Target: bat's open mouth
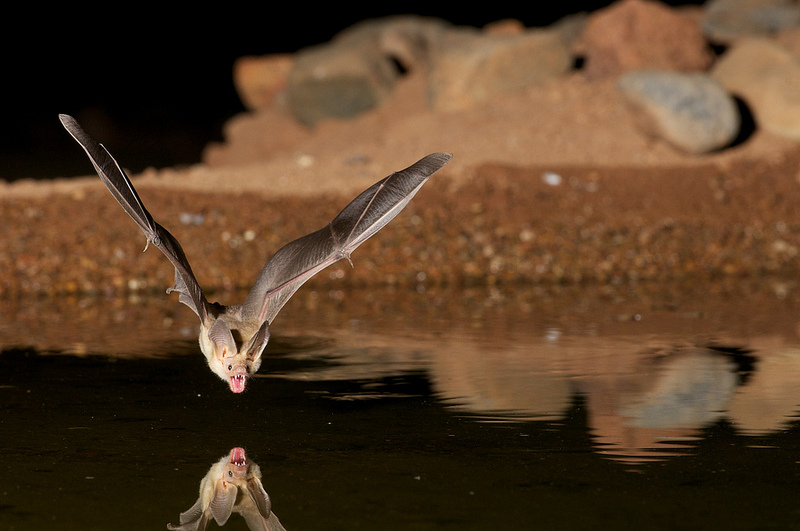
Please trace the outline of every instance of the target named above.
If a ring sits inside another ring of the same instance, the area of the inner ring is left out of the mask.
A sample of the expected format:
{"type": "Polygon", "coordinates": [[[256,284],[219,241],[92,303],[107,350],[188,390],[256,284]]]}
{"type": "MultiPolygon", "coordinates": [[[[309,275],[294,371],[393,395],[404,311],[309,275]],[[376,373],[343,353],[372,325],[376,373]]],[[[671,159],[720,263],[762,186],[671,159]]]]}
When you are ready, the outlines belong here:
{"type": "Polygon", "coordinates": [[[242,374],[238,374],[230,376],[230,386],[231,390],[235,393],[240,393],[244,391],[246,382],[246,375],[242,374]]]}
{"type": "Polygon", "coordinates": [[[236,466],[243,467],[247,465],[247,462],[244,449],[238,447],[231,449],[230,456],[230,463],[236,466]]]}

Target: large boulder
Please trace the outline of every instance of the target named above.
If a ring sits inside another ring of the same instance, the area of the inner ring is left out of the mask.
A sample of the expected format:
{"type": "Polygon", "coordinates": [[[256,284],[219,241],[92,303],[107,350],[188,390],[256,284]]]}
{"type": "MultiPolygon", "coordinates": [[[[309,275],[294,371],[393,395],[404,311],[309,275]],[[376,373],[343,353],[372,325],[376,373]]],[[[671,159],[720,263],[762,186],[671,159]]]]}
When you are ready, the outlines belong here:
{"type": "Polygon", "coordinates": [[[748,37],[768,36],[779,31],[796,27],[800,22],[800,6],[790,0],[710,0],[705,6],[701,26],[704,32],[710,40],[722,44],[728,44],[739,38],[748,37]]]}
{"type": "Polygon", "coordinates": [[[364,22],[345,30],[328,43],[303,49],[297,53],[287,81],[287,97],[289,110],[302,124],[311,125],[328,118],[350,118],[378,106],[391,91],[404,70],[416,67],[427,61],[427,53],[447,23],[439,20],[420,17],[393,17],[364,22]]]}
{"type": "Polygon", "coordinates": [[[255,111],[262,109],[268,109],[281,104],[280,99],[285,93],[288,76],[295,60],[291,54],[272,54],[264,56],[243,56],[235,61],[233,71],[234,85],[241,101],[248,110],[255,111]]]}
{"type": "Polygon", "coordinates": [[[623,0],[597,11],[590,16],[582,37],[582,45],[585,51],[585,73],[590,78],[613,77],[628,71],[647,68],[651,69],[684,71],[705,70],[711,64],[712,56],[705,39],[697,23],[690,17],[657,1],[649,0],[623,0]]]}
{"type": "Polygon", "coordinates": [[[574,61],[564,35],[557,29],[531,29],[518,32],[482,31],[465,28],[460,28],[446,32],[433,54],[429,83],[430,102],[434,109],[448,111],[461,110],[486,101],[561,77],[571,69],[574,61]]]}
{"type": "Polygon", "coordinates": [[[722,86],[707,74],[641,70],[625,74],[619,79],[618,86],[634,117],[635,123],[648,135],[660,138],[684,152],[695,154],[707,153],[729,145],[739,133],[741,119],[735,102],[722,86]]]}
{"type": "Polygon", "coordinates": [[[800,141],[800,60],[775,42],[766,38],[748,38],[736,42],[716,63],[711,73],[729,92],[738,96],[746,103],[753,115],[756,125],[774,133],[800,141]]]}

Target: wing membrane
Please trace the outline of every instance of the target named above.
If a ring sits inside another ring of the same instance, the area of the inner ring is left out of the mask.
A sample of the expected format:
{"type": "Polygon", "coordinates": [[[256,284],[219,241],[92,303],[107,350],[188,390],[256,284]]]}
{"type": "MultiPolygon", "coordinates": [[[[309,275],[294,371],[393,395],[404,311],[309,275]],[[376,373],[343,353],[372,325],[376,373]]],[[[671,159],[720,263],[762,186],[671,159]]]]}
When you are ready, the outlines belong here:
{"type": "Polygon", "coordinates": [[[92,139],[79,125],[75,119],[66,115],[59,116],[64,127],[83,148],[86,152],[100,178],[121,206],[140,227],[147,239],[147,245],[152,244],[159,248],[175,267],[175,285],[167,291],[175,291],[179,292],[179,300],[191,308],[204,321],[208,312],[208,303],[193,273],[180,244],[168,231],[155,221],[145,207],[128,177],[106,148],[92,139]]]}
{"type": "Polygon", "coordinates": [[[282,307],[300,286],[319,271],[341,259],[349,259],[351,252],[382,228],[401,211],[433,173],[437,171],[450,160],[451,155],[446,153],[435,153],[425,157],[406,169],[392,174],[365,190],[341,211],[326,227],[291,242],[280,249],[265,265],[242,307],[246,315],[261,322],[271,322],[282,307]]]}

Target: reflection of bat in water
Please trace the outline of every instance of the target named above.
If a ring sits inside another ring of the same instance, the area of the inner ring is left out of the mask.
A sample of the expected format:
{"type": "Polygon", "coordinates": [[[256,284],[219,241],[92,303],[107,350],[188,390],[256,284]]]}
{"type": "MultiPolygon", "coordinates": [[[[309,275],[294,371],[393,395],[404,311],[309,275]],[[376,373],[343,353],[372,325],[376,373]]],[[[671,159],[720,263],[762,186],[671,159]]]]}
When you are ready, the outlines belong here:
{"type": "Polygon", "coordinates": [[[193,273],[180,244],[169,232],[154,220],[141,201],[130,180],[107,150],[87,135],[72,117],[60,114],[61,123],[85,150],[101,179],[126,212],[136,221],[150,243],[159,248],[175,267],[174,287],[167,290],[179,292],[179,301],[192,309],[201,320],[200,346],[213,372],[229,384],[231,390],[236,393],[244,391],[247,376],[254,374],[261,365],[261,356],[270,336],[269,325],[282,307],[300,286],[319,271],[342,259],[349,259],[352,251],[383,227],[403,209],[429,177],[449,161],[451,154],[435,153],[427,156],[406,169],[392,174],[361,193],[325,227],[285,245],[265,265],[243,304],[228,306],[208,302],[193,273]]]}
{"type": "Polygon", "coordinates": [[[225,524],[233,512],[241,513],[251,531],[285,531],[278,518],[271,510],[271,500],[261,484],[261,471],[257,464],[247,461],[244,449],[236,447],[212,466],[200,483],[200,496],[192,507],[180,515],[180,526],[168,524],[167,528],[174,531],[203,531],[212,517],[220,527],[225,524]]]}

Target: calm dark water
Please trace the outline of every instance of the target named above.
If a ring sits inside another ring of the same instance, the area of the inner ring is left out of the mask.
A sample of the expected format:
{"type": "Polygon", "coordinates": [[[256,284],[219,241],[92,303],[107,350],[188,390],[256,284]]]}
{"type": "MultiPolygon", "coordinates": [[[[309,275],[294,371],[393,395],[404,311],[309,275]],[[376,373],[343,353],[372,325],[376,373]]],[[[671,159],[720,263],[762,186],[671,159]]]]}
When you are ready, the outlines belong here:
{"type": "MultiPolygon", "coordinates": [[[[798,529],[800,489],[800,340],[797,335],[798,296],[786,284],[766,282],[743,292],[709,286],[557,292],[511,290],[443,293],[313,293],[290,304],[276,322],[265,365],[243,395],[234,395],[207,370],[194,341],[175,324],[161,333],[171,339],[153,356],[82,352],[7,345],[0,356],[0,529],[164,529],[196,501],[201,478],[234,447],[241,447],[260,468],[273,510],[287,530],[392,529],[706,529],[798,529]]],[[[74,323],[91,345],[121,332],[74,323]]],[[[242,518],[234,514],[224,528],[247,529],[242,518]]],[[[144,314],[177,303],[159,298],[144,314]]]]}

